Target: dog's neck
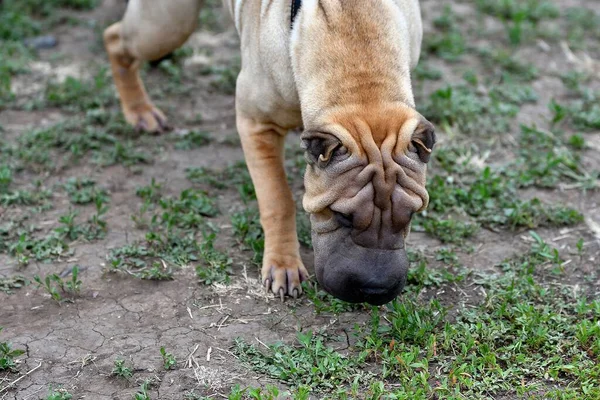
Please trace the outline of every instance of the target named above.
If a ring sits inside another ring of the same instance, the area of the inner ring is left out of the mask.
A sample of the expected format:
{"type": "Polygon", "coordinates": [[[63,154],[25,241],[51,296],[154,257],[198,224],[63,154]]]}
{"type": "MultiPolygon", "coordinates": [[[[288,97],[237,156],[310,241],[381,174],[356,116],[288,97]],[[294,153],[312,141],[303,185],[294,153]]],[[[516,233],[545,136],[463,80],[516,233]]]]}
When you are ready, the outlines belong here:
{"type": "Polygon", "coordinates": [[[369,106],[399,102],[415,107],[410,78],[411,52],[406,18],[393,0],[368,1],[368,5],[360,1],[328,0],[303,0],[302,11],[297,17],[292,35],[291,56],[301,104],[304,127],[311,126],[319,119],[319,115],[333,108],[361,105],[369,106]]]}

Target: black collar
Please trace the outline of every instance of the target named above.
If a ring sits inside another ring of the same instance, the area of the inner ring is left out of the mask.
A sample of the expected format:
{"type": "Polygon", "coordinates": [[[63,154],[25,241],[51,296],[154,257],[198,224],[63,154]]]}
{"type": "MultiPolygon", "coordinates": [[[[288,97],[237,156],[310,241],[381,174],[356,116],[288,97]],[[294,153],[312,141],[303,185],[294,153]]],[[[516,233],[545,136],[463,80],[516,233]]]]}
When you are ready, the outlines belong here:
{"type": "Polygon", "coordinates": [[[297,14],[301,7],[302,1],[300,0],[292,0],[291,5],[291,27],[293,27],[293,24],[297,14]]]}

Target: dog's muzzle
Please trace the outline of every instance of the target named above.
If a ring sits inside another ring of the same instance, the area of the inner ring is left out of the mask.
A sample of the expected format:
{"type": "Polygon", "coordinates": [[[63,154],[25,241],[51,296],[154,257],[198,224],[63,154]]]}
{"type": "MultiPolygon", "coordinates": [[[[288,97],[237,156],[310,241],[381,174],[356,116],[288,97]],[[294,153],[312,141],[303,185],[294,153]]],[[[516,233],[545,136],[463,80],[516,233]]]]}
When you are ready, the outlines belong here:
{"type": "Polygon", "coordinates": [[[327,292],[344,301],[355,303],[366,302],[373,305],[381,305],[391,301],[401,293],[406,283],[409,262],[404,248],[388,249],[369,248],[357,245],[345,229],[338,229],[328,233],[313,233],[313,245],[315,252],[315,269],[318,282],[327,292]]]}

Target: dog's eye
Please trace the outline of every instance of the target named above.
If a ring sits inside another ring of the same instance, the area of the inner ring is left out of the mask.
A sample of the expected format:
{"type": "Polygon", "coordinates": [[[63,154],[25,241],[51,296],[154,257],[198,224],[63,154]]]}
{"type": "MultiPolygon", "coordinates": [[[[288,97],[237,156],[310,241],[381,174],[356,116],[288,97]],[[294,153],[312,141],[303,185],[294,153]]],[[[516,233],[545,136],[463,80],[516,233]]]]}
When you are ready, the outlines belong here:
{"type": "Polygon", "coordinates": [[[411,141],[408,146],[408,151],[413,153],[417,153],[417,147],[415,145],[414,141],[411,141]]]}
{"type": "Polygon", "coordinates": [[[313,165],[315,164],[320,168],[325,168],[333,160],[337,161],[348,157],[348,150],[336,136],[328,132],[316,131],[306,131],[301,135],[302,143],[302,147],[305,151],[305,158],[309,165],[313,165]]]}
{"type": "Polygon", "coordinates": [[[320,168],[326,167],[330,162],[335,160],[339,160],[345,157],[348,153],[348,149],[344,146],[340,144],[335,147],[330,149],[326,152],[319,155],[318,161],[317,163],[320,168]]]}
{"type": "Polygon", "coordinates": [[[336,147],[333,151],[330,156],[331,159],[338,158],[339,158],[347,154],[348,153],[348,149],[344,146],[340,144],[340,145],[336,147]]]}

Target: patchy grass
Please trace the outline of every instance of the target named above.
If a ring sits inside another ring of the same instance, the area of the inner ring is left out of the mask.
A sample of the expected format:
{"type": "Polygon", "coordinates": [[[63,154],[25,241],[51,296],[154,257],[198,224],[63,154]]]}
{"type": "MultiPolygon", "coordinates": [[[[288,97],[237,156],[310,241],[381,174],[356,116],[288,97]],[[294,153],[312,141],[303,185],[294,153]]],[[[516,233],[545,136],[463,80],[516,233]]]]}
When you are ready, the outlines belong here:
{"type": "Polygon", "coordinates": [[[112,84],[112,78],[107,68],[102,68],[91,79],[83,80],[69,76],[62,82],[50,82],[46,88],[42,104],[36,105],[39,107],[57,107],[62,108],[68,111],[93,112],[93,110],[100,109],[114,103],[115,99],[112,84]]]}
{"type": "Polygon", "coordinates": [[[600,26],[600,13],[596,10],[580,7],[571,7],[566,10],[566,34],[570,47],[577,50],[585,50],[592,45],[597,42],[600,37],[597,27],[600,26]]]}
{"type": "Polygon", "coordinates": [[[200,247],[201,262],[196,268],[196,274],[200,280],[200,282],[205,284],[220,283],[229,283],[229,276],[232,272],[232,260],[227,253],[214,249],[214,243],[217,236],[214,232],[210,234],[204,236],[203,241],[200,247]]]}
{"type": "Polygon", "coordinates": [[[89,116],[83,120],[76,118],[63,121],[46,128],[34,129],[20,136],[16,145],[10,146],[4,151],[18,168],[39,172],[45,170],[57,170],[84,160],[89,160],[93,163],[105,167],[117,164],[129,166],[141,163],[148,163],[150,159],[149,155],[141,151],[136,150],[132,141],[120,138],[114,133],[132,132],[131,128],[125,126],[123,121],[107,114],[89,116]],[[90,124],[93,120],[98,123],[102,123],[102,126],[90,124]]]}
{"type": "Polygon", "coordinates": [[[477,0],[476,4],[479,11],[496,17],[503,21],[505,25],[508,39],[511,44],[517,46],[527,39],[535,36],[542,23],[559,17],[560,13],[557,7],[551,1],[541,0],[528,0],[524,1],[514,0],[477,0]]]}
{"type": "MultiPolygon", "coordinates": [[[[358,339],[354,346],[335,345],[331,338],[311,331],[298,333],[297,345],[271,345],[258,347],[239,340],[235,344],[234,353],[254,370],[302,390],[308,387],[313,395],[320,394],[328,398],[380,398],[385,393],[392,398],[416,398],[465,396],[469,398],[485,398],[491,393],[501,392],[531,398],[594,398],[600,394],[595,383],[600,375],[597,359],[600,354],[600,302],[574,295],[557,284],[564,279],[564,262],[557,251],[532,232],[533,243],[530,250],[506,259],[491,273],[476,273],[471,282],[481,288],[483,296],[477,303],[467,306],[441,303],[435,299],[418,299],[417,292],[405,295],[402,301],[394,301],[382,309],[371,308],[371,323],[367,326],[355,326],[355,333],[358,339]],[[370,393],[380,393],[374,397],[365,396],[365,391],[357,393],[357,387],[369,388],[370,393]],[[555,384],[565,385],[565,389],[554,389],[555,384]]],[[[445,277],[423,278],[424,269],[420,267],[421,283],[437,284],[447,281],[445,277]]]]}
{"type": "Polygon", "coordinates": [[[211,140],[211,136],[207,132],[199,131],[190,131],[183,135],[178,138],[175,144],[175,148],[179,150],[192,150],[209,144],[211,140]]]}
{"type": "Polygon", "coordinates": [[[69,243],[78,240],[94,241],[104,238],[107,228],[106,222],[103,218],[109,208],[100,199],[96,199],[94,212],[85,223],[77,223],[78,211],[70,209],[66,214],[59,217],[58,222],[59,226],[43,234],[38,234],[39,228],[33,225],[26,225],[26,219],[10,221],[0,226],[0,253],[6,253],[16,258],[19,264],[25,266],[32,260],[41,261],[46,263],[71,253],[69,249],[69,243]]]}
{"type": "Polygon", "coordinates": [[[470,135],[480,134],[489,135],[497,134],[508,130],[510,119],[516,115],[519,109],[512,104],[504,102],[498,97],[494,98],[483,96],[470,86],[448,86],[438,90],[431,94],[423,109],[423,114],[431,121],[458,132],[470,135]]]}
{"type": "MultiPolygon", "coordinates": [[[[539,199],[523,200],[519,199],[518,187],[525,187],[535,182],[534,175],[547,182],[554,182],[553,177],[561,171],[556,168],[544,168],[538,159],[548,160],[541,152],[523,151],[516,167],[512,165],[502,168],[492,168],[488,166],[481,169],[475,167],[465,155],[469,154],[463,149],[448,149],[438,152],[438,161],[448,176],[439,175],[429,178],[428,187],[431,199],[428,209],[415,219],[416,230],[421,228],[446,243],[461,243],[475,235],[481,225],[492,228],[501,226],[513,229],[522,228],[535,228],[541,226],[564,226],[577,224],[583,220],[582,214],[573,209],[560,204],[550,205],[542,203],[539,199]]],[[[524,127],[525,136],[532,132],[524,127]]],[[[548,151],[557,151],[557,147],[551,147],[548,151]]],[[[543,146],[542,142],[536,141],[535,145],[543,146]]]]}
{"type": "Polygon", "coordinates": [[[566,122],[571,122],[575,128],[585,130],[595,130],[600,129],[600,93],[581,88],[578,81],[576,84],[576,94],[577,98],[565,106],[557,102],[552,102],[549,106],[554,115],[552,122],[555,124],[566,122]]]}
{"type": "Polygon", "coordinates": [[[235,59],[229,64],[210,68],[204,72],[213,75],[212,87],[219,91],[226,94],[234,94],[236,85],[237,77],[241,68],[241,59],[235,59]]]}
{"type": "MultiPolygon", "coordinates": [[[[0,65],[0,109],[10,105],[14,99],[14,95],[12,92],[12,78],[18,74],[26,73],[27,69],[27,65],[34,57],[31,51],[21,43],[16,41],[10,41],[0,40],[0,57],[3,61],[0,65]]],[[[10,32],[15,25],[4,24],[1,20],[5,19],[19,18],[14,15],[10,16],[2,13],[0,8],[0,30],[10,26],[10,32]]],[[[0,37],[6,36],[6,32],[0,32],[0,37]]]]}
{"type": "MultiPolygon", "coordinates": [[[[515,82],[530,82],[534,80],[539,76],[539,72],[533,64],[520,61],[517,56],[506,50],[501,48],[499,49],[479,48],[476,53],[480,58],[484,67],[489,70],[492,75],[491,79],[501,80],[509,84],[508,89],[516,89],[519,94],[524,90],[532,91],[528,86],[518,85],[509,85],[515,82]]],[[[530,94],[529,97],[529,101],[535,101],[530,94]]],[[[494,83],[493,89],[497,86],[503,87],[494,83]]],[[[516,104],[521,104],[524,102],[520,102],[516,104]]]]}
{"type": "Polygon", "coordinates": [[[107,203],[109,198],[109,194],[107,190],[97,187],[95,180],[88,178],[75,178],[73,177],[68,179],[64,185],[64,187],[68,194],[72,204],[77,205],[82,205],[100,202],[101,203],[107,203]]]}
{"type": "Polygon", "coordinates": [[[254,370],[297,387],[302,386],[309,386],[314,389],[329,390],[335,390],[338,386],[351,383],[356,376],[360,380],[361,375],[369,375],[365,372],[361,372],[359,366],[362,360],[347,357],[327,346],[323,337],[319,335],[315,335],[310,331],[305,332],[299,332],[297,337],[299,346],[286,346],[282,344],[276,344],[268,347],[265,352],[259,351],[256,346],[248,344],[240,340],[235,342],[234,353],[254,370]]]}
{"type": "Polygon", "coordinates": [[[244,249],[248,249],[253,252],[252,261],[257,265],[261,266],[264,248],[264,233],[260,224],[258,209],[256,208],[247,208],[242,211],[233,214],[231,218],[231,222],[235,236],[243,246],[244,249]]]}
{"type": "Polygon", "coordinates": [[[27,0],[7,0],[0,3],[0,57],[3,61],[0,65],[0,109],[10,104],[14,99],[11,86],[12,78],[16,75],[28,72],[28,63],[35,58],[34,53],[23,44],[24,39],[41,34],[46,30],[59,23],[60,19],[57,14],[62,7],[77,10],[89,10],[97,6],[97,0],[59,0],[55,1],[27,0]]]}
{"type": "Polygon", "coordinates": [[[466,51],[466,43],[463,35],[458,26],[459,22],[449,5],[444,7],[443,15],[434,21],[434,26],[438,28],[439,32],[424,37],[424,42],[423,46],[426,51],[450,62],[455,62],[459,60],[466,51]]]}
{"type": "Polygon", "coordinates": [[[552,188],[566,183],[569,187],[580,187],[584,189],[592,189],[598,186],[599,171],[588,172],[583,167],[577,150],[585,146],[574,137],[567,139],[564,134],[541,130],[534,127],[522,126],[521,142],[523,145],[519,152],[519,171],[518,182],[520,186],[525,187],[534,185],[539,187],[552,188]]]}
{"type": "Polygon", "coordinates": [[[140,211],[132,217],[139,229],[149,229],[145,236],[145,243],[138,243],[117,248],[112,251],[109,258],[110,262],[109,271],[126,273],[142,279],[161,280],[173,279],[173,269],[196,263],[196,273],[200,281],[205,284],[228,282],[231,271],[232,260],[226,253],[213,247],[217,236],[217,230],[208,219],[220,214],[214,201],[206,192],[192,188],[183,190],[178,197],[162,196],[162,186],[153,181],[148,185],[137,189],[137,194],[143,201],[140,211]]]}

